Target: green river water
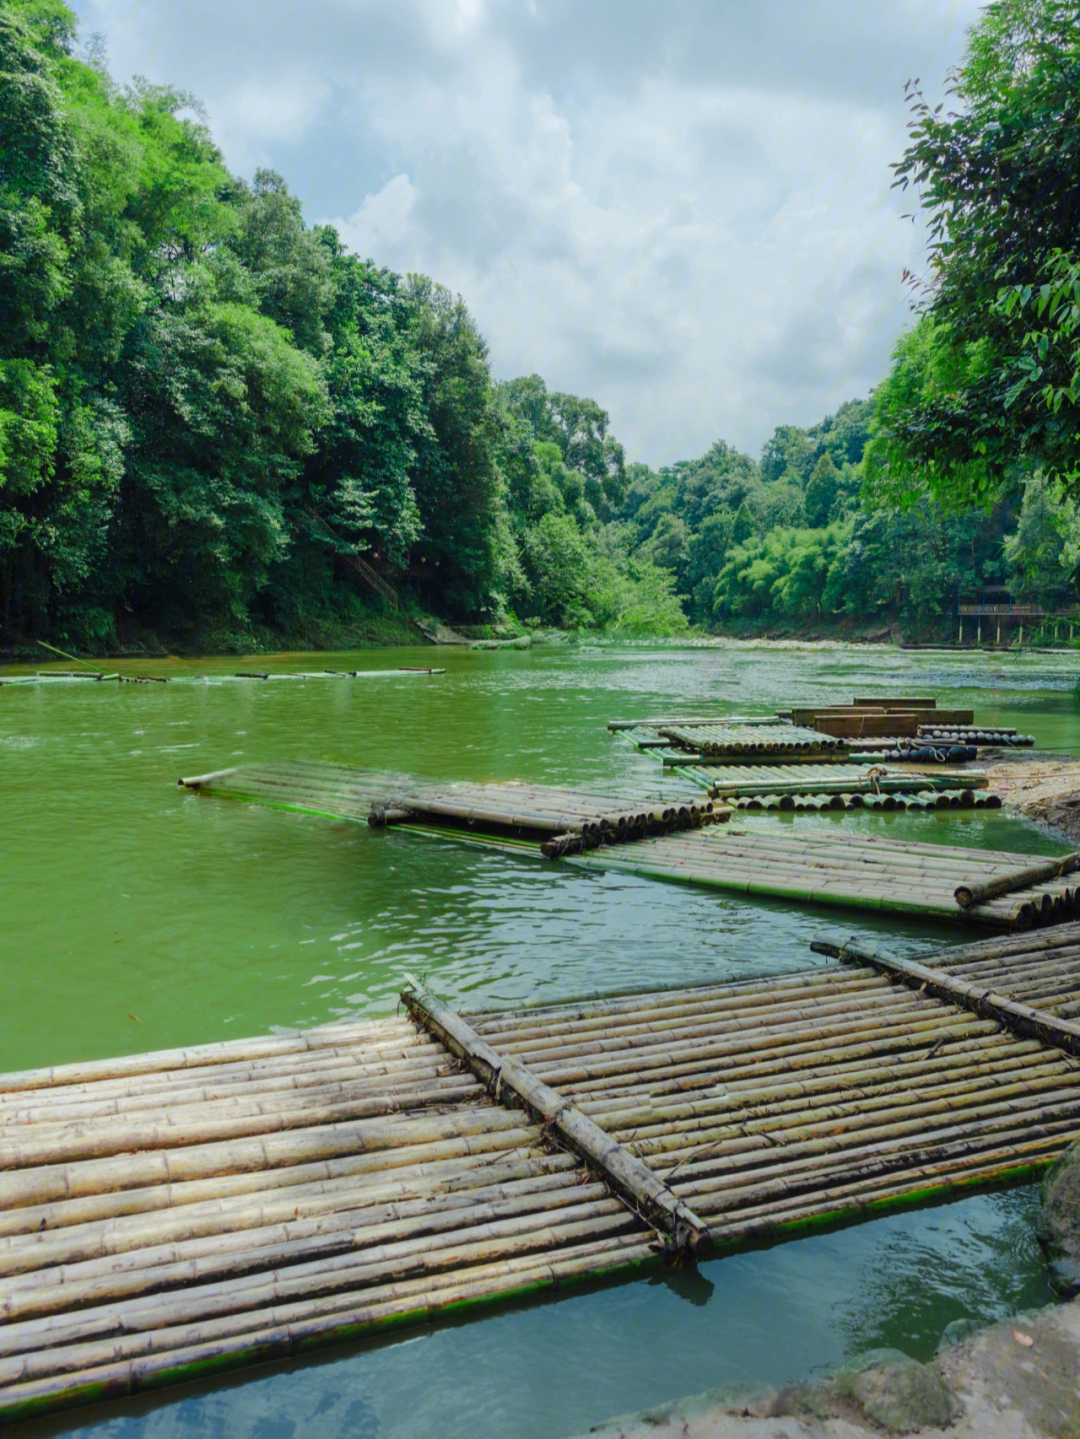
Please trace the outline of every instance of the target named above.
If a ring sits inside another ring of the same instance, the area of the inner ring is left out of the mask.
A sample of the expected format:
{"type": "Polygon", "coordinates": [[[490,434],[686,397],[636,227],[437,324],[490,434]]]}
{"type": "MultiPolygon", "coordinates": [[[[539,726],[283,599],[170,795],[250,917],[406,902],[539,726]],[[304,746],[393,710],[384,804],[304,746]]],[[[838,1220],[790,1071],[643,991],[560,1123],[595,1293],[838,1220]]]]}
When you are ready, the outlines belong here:
{"type": "MultiPolygon", "coordinates": [[[[469,1007],[559,999],[591,991],[710,981],[807,967],[816,935],[886,936],[898,954],[964,938],[954,928],[738,899],[611,874],[587,874],[500,851],[214,800],[176,789],[177,776],[260,760],[324,759],[448,778],[519,779],[617,790],[657,779],[658,766],[606,732],[606,720],[667,712],[765,713],[788,701],[850,699],[855,692],[936,693],[939,703],[974,706],[978,719],[1035,733],[1040,749],[1080,752],[1080,711],[1072,695],[1077,657],[728,644],[721,647],[539,647],[531,651],[414,650],[110,665],[171,676],[170,685],[58,683],[0,688],[0,1070],[204,1042],[393,1011],[404,970],[422,973],[450,1002],[469,1007]],[[377,672],[355,678],[239,680],[235,671],[254,667],[279,675],[327,666],[377,672]],[[403,675],[398,665],[445,664],[445,675],[403,675]]],[[[1052,1298],[1030,1226],[1036,1195],[1029,1185],[710,1262],[693,1281],[655,1277],[513,1308],[390,1341],[35,1426],[33,1432],[130,1439],[228,1435],[228,1439],[409,1439],[422,1435],[560,1439],[608,1416],[737,1379],[790,1380],[883,1344],[926,1358],[954,1318],[990,1319],[1052,1298]]],[[[747,826],[790,823],[1038,853],[1060,848],[1032,826],[996,811],[937,814],[750,817],[747,826]]]]}

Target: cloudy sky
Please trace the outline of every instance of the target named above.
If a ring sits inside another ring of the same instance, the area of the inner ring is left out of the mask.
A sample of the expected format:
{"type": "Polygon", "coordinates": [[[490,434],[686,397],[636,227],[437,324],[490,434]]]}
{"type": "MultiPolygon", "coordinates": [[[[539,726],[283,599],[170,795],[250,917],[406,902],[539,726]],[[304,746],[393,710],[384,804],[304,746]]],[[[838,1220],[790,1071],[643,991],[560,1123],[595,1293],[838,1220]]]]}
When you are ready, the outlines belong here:
{"type": "Polygon", "coordinates": [[[398,270],[423,270],[463,295],[489,341],[496,377],[539,371],[551,388],[591,395],[604,405],[631,456],[660,464],[701,453],[718,436],[756,453],[776,423],[807,424],[879,381],[908,312],[900,273],[922,253],[919,230],[899,217],[912,204],[890,191],[890,170],[905,140],[904,81],[917,76],[936,98],[980,7],[974,0],[423,0],[76,0],[84,35],[103,33],[113,74],[122,81],[137,73],[195,92],[203,101],[231,169],[248,176],[259,165],[278,169],[303,201],[309,221],[332,220],[354,249],[398,270]]]}

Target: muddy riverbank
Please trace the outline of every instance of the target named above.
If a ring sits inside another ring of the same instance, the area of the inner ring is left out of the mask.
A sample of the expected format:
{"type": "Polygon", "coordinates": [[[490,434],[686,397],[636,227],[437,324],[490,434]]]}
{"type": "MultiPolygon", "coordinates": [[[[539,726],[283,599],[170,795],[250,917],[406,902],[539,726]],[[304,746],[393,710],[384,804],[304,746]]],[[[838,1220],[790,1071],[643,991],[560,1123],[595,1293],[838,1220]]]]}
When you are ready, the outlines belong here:
{"type": "Polygon", "coordinates": [[[991,786],[1011,809],[1072,840],[1080,840],[1080,757],[996,752],[989,753],[985,767],[991,786]]]}

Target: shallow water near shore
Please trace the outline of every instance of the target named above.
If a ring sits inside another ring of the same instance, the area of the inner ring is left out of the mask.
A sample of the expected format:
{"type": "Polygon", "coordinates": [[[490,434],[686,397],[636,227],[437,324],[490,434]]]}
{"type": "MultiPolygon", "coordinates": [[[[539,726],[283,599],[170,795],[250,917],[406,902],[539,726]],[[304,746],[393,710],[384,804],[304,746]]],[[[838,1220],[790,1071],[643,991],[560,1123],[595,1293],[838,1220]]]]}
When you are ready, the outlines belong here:
{"type": "MultiPolygon", "coordinates": [[[[218,1040],[394,1010],[404,970],[416,972],[459,1007],[547,1001],[589,992],[760,975],[809,966],[809,940],[826,935],[885,937],[899,954],[969,938],[955,927],[750,901],[615,875],[581,874],[499,851],[229,803],[177,790],[176,777],[259,760],[323,759],[447,778],[520,779],[617,791],[656,782],[660,767],[605,731],[607,720],[673,713],[767,713],[784,704],[876,692],[937,694],[939,704],[974,706],[978,720],[1035,733],[1040,749],[1080,750],[1080,713],[1072,694],[1078,657],[750,645],[707,648],[538,647],[531,651],[420,650],[109,665],[171,677],[168,685],[72,683],[0,687],[0,976],[0,1070],[218,1040]],[[236,670],[289,671],[372,670],[364,676],[242,680],[236,670]],[[445,665],[445,675],[404,674],[398,665],[445,665]]],[[[1029,1222],[1035,1200],[1030,1185],[711,1262],[698,1288],[651,1278],[500,1312],[457,1325],[157,1399],[146,1406],[83,1412],[47,1429],[91,1435],[380,1436],[511,1434],[553,1439],[620,1412],[743,1377],[781,1382],[870,1346],[889,1345],[926,1358],[952,1318],[991,1318],[1050,1298],[1029,1222]]],[[[998,812],[746,818],[747,828],[793,824],[1045,854],[1063,847],[1031,825],[998,812]]]]}

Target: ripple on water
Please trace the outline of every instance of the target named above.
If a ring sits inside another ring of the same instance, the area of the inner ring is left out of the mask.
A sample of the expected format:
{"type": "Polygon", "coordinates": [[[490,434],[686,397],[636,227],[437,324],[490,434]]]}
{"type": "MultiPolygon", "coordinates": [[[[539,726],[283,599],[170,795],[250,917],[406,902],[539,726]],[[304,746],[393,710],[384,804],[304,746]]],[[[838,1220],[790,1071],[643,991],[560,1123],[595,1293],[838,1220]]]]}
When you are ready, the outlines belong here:
{"type": "MultiPolygon", "coordinates": [[[[962,935],[909,919],[797,909],[610,874],[583,874],[520,856],[204,798],[176,790],[182,743],[199,747],[199,766],[217,768],[244,735],[245,760],[324,759],[452,778],[518,778],[599,788],[658,783],[658,767],[606,732],[607,719],[684,711],[765,713],[792,701],[928,689],[990,721],[1036,732],[1042,744],[1078,747],[1080,720],[1070,693],[1076,658],[920,655],[874,648],[726,646],[439,654],[448,674],[419,680],[220,683],[239,662],[154,662],[157,670],[200,683],[5,688],[0,711],[5,809],[0,834],[0,956],[5,984],[0,1016],[0,1068],[19,1068],[392,1012],[405,970],[421,973],[452,1001],[470,1007],[537,1002],[598,991],[707,982],[819,964],[808,943],[824,933],[887,941],[902,955],[962,935]]],[[[1030,1237],[1035,1192],[1030,1186],[722,1259],[702,1268],[700,1285],[654,1278],[506,1312],[396,1342],[152,1401],[136,1413],[64,1424],[62,1432],[112,1439],[274,1439],[311,1434],[330,1439],[515,1436],[554,1439],[617,1413],[747,1376],[782,1381],[871,1346],[896,1346],[924,1358],[952,1318],[991,1318],[1050,1299],[1041,1259],[1030,1237]]],[[[846,830],[1044,853],[1046,837],[1005,814],[800,817],[799,832],[839,822],[846,830]]],[[[417,661],[413,652],[259,659],[260,668],[392,668],[417,661]]],[[[749,829],[779,823],[765,816],[738,822],[749,829]]]]}

